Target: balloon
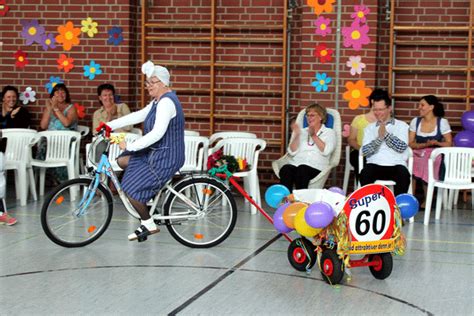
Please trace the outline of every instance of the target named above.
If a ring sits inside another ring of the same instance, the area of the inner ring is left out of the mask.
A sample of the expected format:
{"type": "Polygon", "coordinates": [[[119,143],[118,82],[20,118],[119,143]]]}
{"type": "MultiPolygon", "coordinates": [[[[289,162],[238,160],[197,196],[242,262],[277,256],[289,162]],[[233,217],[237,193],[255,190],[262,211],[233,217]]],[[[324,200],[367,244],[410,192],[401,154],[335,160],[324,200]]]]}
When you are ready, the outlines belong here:
{"type": "Polygon", "coordinates": [[[275,229],[281,233],[287,233],[292,231],[292,229],[285,225],[284,221],[283,220],[283,214],[285,210],[290,204],[291,203],[286,203],[284,204],[279,206],[273,216],[273,222],[275,229]]]}
{"type": "Polygon", "coordinates": [[[399,208],[400,208],[400,212],[403,219],[407,219],[412,217],[418,212],[419,208],[419,202],[413,195],[405,193],[397,196],[396,197],[396,202],[399,208]]]}
{"type": "Polygon", "coordinates": [[[462,131],[457,134],[454,138],[454,143],[456,147],[467,147],[474,148],[474,132],[473,132],[466,130],[467,131],[462,131]]]}
{"type": "Polygon", "coordinates": [[[306,203],[300,202],[296,202],[291,204],[284,210],[283,215],[283,220],[286,226],[291,228],[293,229],[295,228],[294,223],[294,219],[297,213],[302,209],[306,209],[308,205],[306,203]]]}
{"type": "Polygon", "coordinates": [[[265,200],[266,202],[270,207],[277,208],[280,204],[283,199],[284,198],[290,194],[288,188],[283,185],[279,184],[277,184],[269,187],[266,191],[265,196],[265,200]]]}
{"type": "Polygon", "coordinates": [[[321,229],[326,227],[333,221],[334,217],[334,213],[333,209],[330,204],[320,201],[322,202],[316,202],[309,205],[306,211],[305,219],[307,224],[314,228],[319,228],[321,229]]]}
{"type": "Polygon", "coordinates": [[[474,133],[474,110],[470,110],[472,111],[468,111],[464,112],[461,118],[462,125],[464,128],[464,129],[474,133]]]}
{"type": "Polygon", "coordinates": [[[338,187],[337,187],[333,186],[335,187],[331,187],[327,190],[329,191],[340,194],[344,196],[346,195],[343,189],[338,187]]]}
{"type": "Polygon", "coordinates": [[[308,225],[305,220],[305,214],[307,211],[307,209],[301,209],[296,215],[294,219],[294,223],[296,231],[301,235],[307,237],[312,237],[318,234],[321,230],[321,229],[314,228],[308,225]]]}

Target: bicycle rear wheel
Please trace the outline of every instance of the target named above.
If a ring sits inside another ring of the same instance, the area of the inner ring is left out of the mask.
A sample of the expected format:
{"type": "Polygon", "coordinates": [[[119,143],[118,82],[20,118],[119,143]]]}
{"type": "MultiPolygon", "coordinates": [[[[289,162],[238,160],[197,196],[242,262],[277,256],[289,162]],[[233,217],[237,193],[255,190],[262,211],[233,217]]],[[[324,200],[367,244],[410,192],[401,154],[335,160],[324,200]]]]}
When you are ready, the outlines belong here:
{"type": "Polygon", "coordinates": [[[65,182],[53,190],[46,198],[41,211],[41,223],[44,231],[50,240],[59,245],[65,247],[81,247],[90,244],[99,238],[105,231],[110,223],[113,211],[113,203],[112,196],[101,183],[94,192],[87,190],[93,179],[80,178],[82,179],[73,179],[65,182]]]}
{"type": "MultiPolygon", "coordinates": [[[[170,219],[165,222],[170,233],[177,241],[186,246],[193,248],[209,248],[217,245],[224,241],[230,234],[234,228],[236,221],[237,213],[237,209],[235,201],[229,189],[223,183],[211,178],[191,178],[178,184],[174,189],[185,196],[199,206],[203,213],[202,217],[194,218],[190,218],[170,219]]],[[[197,213],[177,196],[171,193],[166,200],[164,206],[164,216],[178,216],[193,215],[197,213]]]]}

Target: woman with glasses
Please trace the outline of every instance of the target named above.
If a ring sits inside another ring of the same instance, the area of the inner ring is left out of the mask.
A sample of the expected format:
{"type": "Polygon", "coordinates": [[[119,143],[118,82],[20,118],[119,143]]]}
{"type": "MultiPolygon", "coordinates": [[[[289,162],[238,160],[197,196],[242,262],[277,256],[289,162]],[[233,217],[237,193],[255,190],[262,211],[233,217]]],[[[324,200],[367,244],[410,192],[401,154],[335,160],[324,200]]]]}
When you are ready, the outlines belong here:
{"type": "Polygon", "coordinates": [[[116,130],[124,126],[137,124],[144,121],[144,135],[132,143],[120,142],[119,147],[125,151],[117,160],[118,165],[125,170],[122,181],[123,189],[141,218],[141,224],[137,230],[128,236],[128,240],[135,240],[159,232],[159,230],[150,215],[146,204],[184,164],[185,157],[184,136],[184,116],[181,104],[176,95],[169,87],[170,83],[170,74],[165,67],[154,65],[150,60],[142,65],[142,71],[146,76],[146,87],[149,94],[153,99],[147,106],[142,109],[107,123],[99,125],[98,129],[116,130]]]}
{"type": "Polygon", "coordinates": [[[324,107],[316,103],[310,105],[305,109],[308,126],[304,128],[295,122],[291,124],[292,133],[288,149],[288,153],[290,157],[289,163],[283,166],[280,171],[280,183],[288,188],[291,192],[293,188],[298,189],[306,189],[311,179],[315,178],[323,169],[329,166],[331,153],[335,150],[336,140],[336,135],[333,129],[327,128],[324,124],[327,119],[327,112],[324,107]]]}

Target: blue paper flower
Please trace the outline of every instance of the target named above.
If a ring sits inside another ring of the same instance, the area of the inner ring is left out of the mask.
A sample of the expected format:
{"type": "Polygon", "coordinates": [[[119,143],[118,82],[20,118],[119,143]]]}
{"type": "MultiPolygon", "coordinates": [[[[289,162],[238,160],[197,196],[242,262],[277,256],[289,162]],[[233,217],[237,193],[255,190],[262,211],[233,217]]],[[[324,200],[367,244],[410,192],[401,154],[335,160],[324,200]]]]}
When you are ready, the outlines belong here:
{"type": "Polygon", "coordinates": [[[40,25],[39,24],[38,20],[34,20],[28,21],[23,20],[21,23],[23,25],[23,29],[21,33],[21,35],[26,41],[25,45],[31,45],[34,43],[42,44],[41,41],[43,35],[44,35],[45,31],[44,27],[40,25]]]}
{"type": "Polygon", "coordinates": [[[52,33],[49,34],[43,34],[41,38],[41,44],[44,51],[46,51],[50,48],[52,49],[56,48],[55,42],[56,44],[55,37],[52,33]]]}
{"type": "Polygon", "coordinates": [[[100,69],[101,65],[94,62],[96,61],[92,60],[91,60],[89,65],[86,65],[82,68],[84,68],[84,76],[87,77],[91,80],[93,80],[94,79],[96,75],[98,75],[102,74],[102,70],[100,69]]]}
{"type": "Polygon", "coordinates": [[[49,94],[50,94],[56,84],[63,83],[63,81],[58,77],[51,76],[50,79],[50,80],[45,86],[49,94]]]}
{"type": "Polygon", "coordinates": [[[321,73],[323,74],[317,73],[316,74],[316,81],[313,81],[311,85],[315,87],[317,92],[321,92],[322,91],[326,92],[328,89],[328,84],[331,83],[332,79],[331,77],[328,77],[326,73],[321,73]]]}
{"type": "Polygon", "coordinates": [[[122,33],[123,31],[121,27],[113,26],[108,32],[109,36],[108,43],[116,46],[118,45],[123,41],[123,37],[122,33]]]}

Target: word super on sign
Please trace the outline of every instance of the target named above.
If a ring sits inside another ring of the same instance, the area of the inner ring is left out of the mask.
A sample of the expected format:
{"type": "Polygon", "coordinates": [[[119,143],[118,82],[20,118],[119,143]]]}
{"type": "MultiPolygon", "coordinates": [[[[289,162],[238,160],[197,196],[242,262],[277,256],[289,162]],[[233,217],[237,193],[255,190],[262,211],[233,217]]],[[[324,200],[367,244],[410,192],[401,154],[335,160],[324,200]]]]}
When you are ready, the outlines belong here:
{"type": "Polygon", "coordinates": [[[394,206],[396,203],[393,193],[385,186],[377,184],[369,184],[352,193],[346,201],[344,207],[344,211],[348,218],[348,224],[352,239],[351,242],[365,242],[391,239],[393,233],[394,217],[394,206]]]}

